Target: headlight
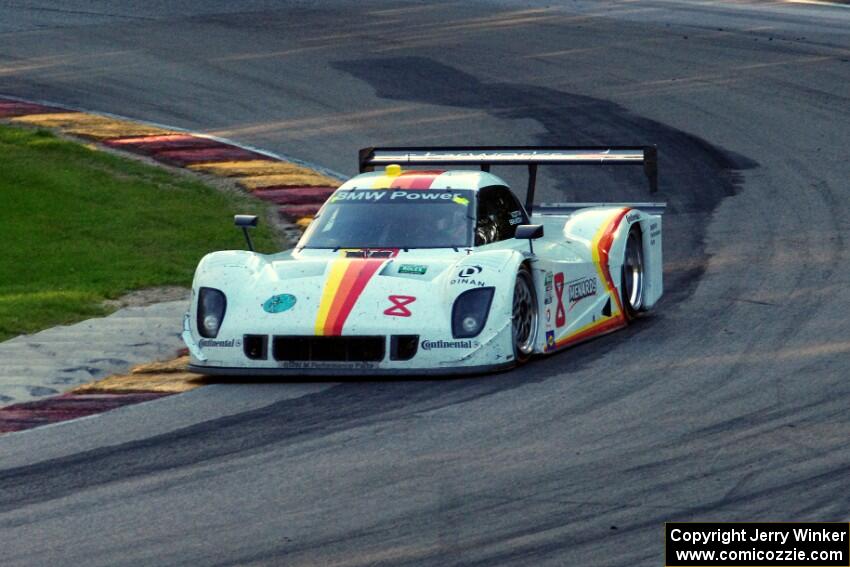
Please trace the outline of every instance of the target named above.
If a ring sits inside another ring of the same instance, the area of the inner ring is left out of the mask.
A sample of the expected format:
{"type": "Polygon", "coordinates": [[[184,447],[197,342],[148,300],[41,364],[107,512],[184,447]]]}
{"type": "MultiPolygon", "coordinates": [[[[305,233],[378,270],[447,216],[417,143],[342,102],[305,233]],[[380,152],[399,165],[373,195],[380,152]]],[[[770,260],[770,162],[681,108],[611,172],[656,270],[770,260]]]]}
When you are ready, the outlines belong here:
{"type": "Polygon", "coordinates": [[[486,323],[495,289],[494,287],[484,287],[466,291],[459,295],[454,303],[452,313],[452,332],[454,338],[469,338],[477,336],[483,329],[486,323]]]}
{"type": "Polygon", "coordinates": [[[227,302],[224,293],[217,289],[202,287],[199,292],[197,311],[197,327],[200,334],[206,338],[215,338],[225,315],[227,302]]]}

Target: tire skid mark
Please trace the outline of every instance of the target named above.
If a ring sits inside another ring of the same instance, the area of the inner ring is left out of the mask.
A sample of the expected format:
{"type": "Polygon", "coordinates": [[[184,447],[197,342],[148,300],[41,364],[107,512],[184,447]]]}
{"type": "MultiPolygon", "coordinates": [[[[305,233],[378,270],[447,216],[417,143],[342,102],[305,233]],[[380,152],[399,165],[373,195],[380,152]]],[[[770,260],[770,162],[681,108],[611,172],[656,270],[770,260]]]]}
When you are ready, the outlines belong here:
{"type": "Polygon", "coordinates": [[[270,446],[305,442],[351,429],[416,417],[420,414],[474,401],[498,392],[521,387],[530,382],[517,382],[508,374],[490,376],[485,381],[461,379],[395,382],[388,381],[370,382],[370,388],[363,388],[363,383],[345,383],[321,392],[279,402],[256,410],[219,418],[143,440],[93,450],[25,466],[0,471],[0,513],[36,503],[56,499],[88,488],[99,487],[160,471],[174,470],[216,460],[224,457],[247,456],[266,450],[270,446]],[[62,469],[63,475],[54,474],[62,469]]]}
{"type": "MultiPolygon", "coordinates": [[[[704,243],[705,231],[711,216],[722,200],[737,193],[742,184],[742,171],[755,168],[758,164],[747,158],[719,148],[689,133],[636,114],[613,102],[532,84],[482,82],[479,78],[432,59],[416,56],[404,56],[335,61],[332,67],[369,84],[380,98],[401,103],[419,103],[482,111],[501,120],[534,120],[544,128],[536,143],[542,145],[656,144],[659,151],[659,193],[651,199],[669,202],[664,221],[666,233],[687,243],[677,249],[693,251],[687,257],[694,269],[669,275],[664,287],[670,290],[662,302],[685,298],[695,289],[708,261],[704,243]],[[684,191],[673,185],[677,185],[689,188],[684,191]]],[[[645,181],[638,172],[613,171],[607,168],[555,168],[544,170],[543,175],[553,175],[554,186],[561,195],[556,200],[579,202],[647,200],[645,181]]],[[[684,260],[678,257],[665,257],[665,263],[684,260]]]]}

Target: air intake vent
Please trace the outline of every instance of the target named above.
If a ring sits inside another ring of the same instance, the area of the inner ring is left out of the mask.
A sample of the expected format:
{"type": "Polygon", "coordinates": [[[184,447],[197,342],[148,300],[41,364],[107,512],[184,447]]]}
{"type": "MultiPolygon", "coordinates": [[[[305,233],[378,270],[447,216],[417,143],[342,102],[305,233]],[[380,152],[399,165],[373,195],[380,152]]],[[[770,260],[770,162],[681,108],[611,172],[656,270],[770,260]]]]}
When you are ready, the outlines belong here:
{"type": "Polygon", "coordinates": [[[315,336],[274,336],[273,341],[273,357],[279,361],[332,361],[377,362],[384,360],[386,345],[386,336],[335,336],[331,337],[315,336]]]}
{"type": "Polygon", "coordinates": [[[268,353],[267,355],[268,337],[265,335],[243,335],[243,349],[246,356],[248,358],[256,360],[263,360],[267,359],[268,353]]]}
{"type": "Polygon", "coordinates": [[[412,359],[416,354],[418,349],[419,335],[392,335],[391,339],[390,356],[391,360],[400,361],[404,361],[412,359]]]}
{"type": "Polygon", "coordinates": [[[369,249],[367,250],[345,250],[345,257],[350,258],[390,258],[395,256],[397,252],[396,250],[377,250],[369,249]]]}

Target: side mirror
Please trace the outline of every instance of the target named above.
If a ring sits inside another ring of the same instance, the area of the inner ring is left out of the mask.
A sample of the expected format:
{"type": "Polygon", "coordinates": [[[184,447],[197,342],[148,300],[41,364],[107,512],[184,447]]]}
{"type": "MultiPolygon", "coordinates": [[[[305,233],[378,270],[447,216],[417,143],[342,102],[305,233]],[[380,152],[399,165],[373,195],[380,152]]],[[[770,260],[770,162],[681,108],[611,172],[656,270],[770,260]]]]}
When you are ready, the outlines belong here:
{"type": "Polygon", "coordinates": [[[515,233],[515,239],[526,239],[529,241],[530,253],[534,255],[533,245],[532,241],[543,237],[544,233],[544,225],[517,225],[515,233]]]}
{"type": "Polygon", "coordinates": [[[515,238],[533,240],[543,237],[544,233],[544,225],[520,225],[516,227],[515,238]]]}
{"type": "Polygon", "coordinates": [[[255,228],[258,224],[258,217],[254,215],[234,215],[234,223],[236,227],[241,227],[247,243],[248,249],[253,252],[254,248],[248,230],[250,228],[255,228]]]}

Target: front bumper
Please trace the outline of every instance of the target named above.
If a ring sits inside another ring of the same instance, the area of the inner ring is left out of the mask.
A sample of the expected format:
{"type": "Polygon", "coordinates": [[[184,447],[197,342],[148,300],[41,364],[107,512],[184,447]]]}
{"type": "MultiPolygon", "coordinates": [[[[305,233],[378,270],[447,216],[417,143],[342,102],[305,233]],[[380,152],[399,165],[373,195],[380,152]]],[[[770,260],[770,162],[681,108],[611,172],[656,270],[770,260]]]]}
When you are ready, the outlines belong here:
{"type": "Polygon", "coordinates": [[[409,369],[370,367],[366,368],[341,368],[337,367],[315,368],[278,368],[256,367],[219,367],[190,364],[188,367],[190,371],[202,374],[220,376],[388,376],[447,376],[489,374],[508,370],[516,366],[515,360],[498,364],[437,368],[415,368],[409,369]]]}
{"type": "Polygon", "coordinates": [[[207,358],[200,348],[199,344],[195,340],[192,334],[190,319],[190,313],[187,312],[184,316],[183,325],[183,330],[181,337],[188,349],[192,358],[200,362],[206,362],[207,358]]]}
{"type": "MultiPolygon", "coordinates": [[[[427,376],[490,373],[515,367],[509,322],[495,330],[491,330],[472,340],[460,340],[417,336],[417,349],[413,356],[405,360],[391,359],[392,335],[383,336],[385,348],[379,360],[325,360],[277,359],[273,342],[281,336],[265,335],[268,342],[262,359],[248,358],[250,333],[233,337],[220,337],[213,340],[195,338],[188,315],[184,320],[183,339],[191,354],[190,371],[213,375],[235,375],[330,376],[417,375],[427,376]]],[[[316,337],[286,337],[309,340],[316,337]]],[[[363,337],[336,337],[338,339],[363,337]]]]}

